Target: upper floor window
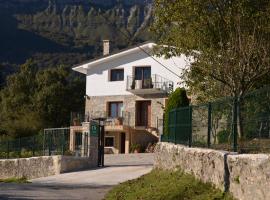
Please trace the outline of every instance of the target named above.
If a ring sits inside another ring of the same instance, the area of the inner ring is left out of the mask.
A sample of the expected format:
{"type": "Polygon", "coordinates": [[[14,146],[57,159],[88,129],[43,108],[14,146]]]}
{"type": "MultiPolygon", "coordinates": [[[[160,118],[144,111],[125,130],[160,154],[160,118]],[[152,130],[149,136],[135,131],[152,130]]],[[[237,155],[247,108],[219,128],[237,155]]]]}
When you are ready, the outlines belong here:
{"type": "Polygon", "coordinates": [[[116,117],[120,117],[122,116],[123,108],[123,102],[109,102],[108,105],[108,111],[109,117],[116,118],[116,117]]]}
{"type": "Polygon", "coordinates": [[[145,66],[147,67],[135,67],[135,80],[146,80],[151,78],[151,67],[149,66],[145,66]]]}
{"type": "Polygon", "coordinates": [[[110,72],[110,81],[123,81],[124,79],[124,69],[112,69],[110,72]]]}

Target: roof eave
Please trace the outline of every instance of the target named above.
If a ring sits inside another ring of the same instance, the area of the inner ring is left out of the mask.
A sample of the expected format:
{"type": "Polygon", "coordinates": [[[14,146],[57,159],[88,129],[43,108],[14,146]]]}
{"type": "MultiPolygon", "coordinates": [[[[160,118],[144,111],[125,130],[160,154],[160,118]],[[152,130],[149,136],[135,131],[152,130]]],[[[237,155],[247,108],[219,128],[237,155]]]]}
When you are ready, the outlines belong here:
{"type": "Polygon", "coordinates": [[[90,69],[95,66],[100,64],[105,63],[111,60],[113,60],[120,57],[136,52],[141,51],[142,49],[145,51],[151,50],[155,44],[153,43],[148,43],[146,44],[126,50],[122,52],[110,55],[106,57],[101,58],[97,60],[91,61],[87,63],[77,66],[73,67],[72,69],[75,71],[85,74],[87,74],[87,70],[90,69]]]}

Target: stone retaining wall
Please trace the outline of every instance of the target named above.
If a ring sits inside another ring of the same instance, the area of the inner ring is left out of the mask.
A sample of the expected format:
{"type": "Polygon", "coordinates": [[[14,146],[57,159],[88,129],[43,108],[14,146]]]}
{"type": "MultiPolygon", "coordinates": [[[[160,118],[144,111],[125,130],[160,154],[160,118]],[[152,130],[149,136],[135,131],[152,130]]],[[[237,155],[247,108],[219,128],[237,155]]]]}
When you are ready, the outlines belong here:
{"type": "Polygon", "coordinates": [[[264,154],[245,154],[239,155],[229,156],[227,162],[230,175],[230,192],[237,198],[241,200],[270,200],[270,155],[264,154]]]}
{"type": "Polygon", "coordinates": [[[0,179],[4,179],[14,177],[20,178],[21,177],[25,177],[28,179],[43,177],[54,175],[66,172],[79,170],[83,169],[87,169],[92,167],[96,167],[96,164],[92,160],[88,158],[84,158],[67,156],[44,156],[40,157],[23,158],[17,159],[0,159],[0,179]]]}
{"type": "Polygon", "coordinates": [[[270,155],[262,154],[250,154],[240,155],[223,151],[198,148],[190,148],[183,146],[163,142],[165,143],[160,143],[156,146],[154,167],[156,168],[173,170],[180,169],[187,173],[193,174],[196,177],[204,182],[212,183],[218,188],[222,190],[231,192],[235,198],[242,200],[263,200],[270,199],[270,155]]]}
{"type": "Polygon", "coordinates": [[[176,145],[167,143],[159,143],[156,148],[155,157],[155,167],[163,169],[170,169],[172,170],[178,168],[192,174],[199,179],[205,182],[211,182],[215,184],[219,188],[223,190],[224,188],[224,158],[225,152],[212,151],[207,149],[189,148],[180,145],[176,145]]]}

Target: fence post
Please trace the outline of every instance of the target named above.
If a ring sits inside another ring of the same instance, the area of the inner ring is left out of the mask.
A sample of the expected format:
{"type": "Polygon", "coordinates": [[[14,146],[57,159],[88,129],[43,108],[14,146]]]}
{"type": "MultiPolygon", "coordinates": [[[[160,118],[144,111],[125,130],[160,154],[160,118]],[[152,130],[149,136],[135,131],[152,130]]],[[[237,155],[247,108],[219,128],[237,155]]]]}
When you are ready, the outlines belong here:
{"type": "Polygon", "coordinates": [[[33,141],[32,148],[32,156],[35,156],[35,136],[33,136],[33,138],[32,143],[33,141]]]}
{"type": "MultiPolygon", "coordinates": [[[[161,142],[164,142],[165,127],[165,113],[163,113],[162,125],[162,129],[161,142]]],[[[168,142],[167,139],[165,142],[168,142]]]]}
{"type": "Polygon", "coordinates": [[[21,137],[19,137],[19,158],[21,158],[21,137]]]}
{"type": "Polygon", "coordinates": [[[48,136],[49,137],[48,140],[49,145],[48,143],[49,152],[49,156],[51,156],[51,142],[52,144],[51,137],[51,133],[49,133],[48,136]]]}
{"type": "Polygon", "coordinates": [[[192,106],[189,106],[189,122],[190,126],[189,135],[189,147],[193,146],[192,145],[192,106]]]}
{"type": "Polygon", "coordinates": [[[61,144],[62,150],[62,155],[64,155],[64,142],[65,144],[64,137],[64,133],[65,135],[64,130],[63,128],[62,133],[61,143],[63,144],[61,144]]]}
{"type": "Polygon", "coordinates": [[[207,141],[207,145],[209,149],[211,145],[211,128],[212,114],[212,105],[210,101],[208,104],[208,128],[207,141]]]}
{"type": "Polygon", "coordinates": [[[237,152],[238,145],[237,142],[238,135],[237,130],[237,109],[238,105],[236,104],[238,104],[237,97],[234,97],[233,104],[233,110],[232,123],[232,127],[233,143],[233,151],[236,152],[237,152]]]}
{"type": "Polygon", "coordinates": [[[9,143],[9,139],[7,142],[7,159],[9,159],[9,150],[10,152],[9,143]]]}
{"type": "Polygon", "coordinates": [[[177,128],[176,130],[177,118],[177,109],[175,109],[174,112],[174,142],[176,145],[176,132],[177,128]]]}

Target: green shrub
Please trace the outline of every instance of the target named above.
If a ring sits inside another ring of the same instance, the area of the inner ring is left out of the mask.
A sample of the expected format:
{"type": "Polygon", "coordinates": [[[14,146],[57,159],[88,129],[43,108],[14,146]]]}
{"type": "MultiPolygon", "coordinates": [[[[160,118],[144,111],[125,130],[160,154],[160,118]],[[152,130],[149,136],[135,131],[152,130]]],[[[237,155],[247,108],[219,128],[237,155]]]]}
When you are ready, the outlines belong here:
{"type": "Polygon", "coordinates": [[[181,107],[185,107],[189,106],[189,100],[187,96],[186,91],[184,88],[178,88],[169,96],[168,101],[165,110],[165,134],[169,134],[169,112],[174,109],[177,108],[181,107]]]}
{"type": "Polygon", "coordinates": [[[229,136],[229,132],[226,130],[222,130],[218,132],[217,137],[219,144],[226,143],[228,142],[229,136]]]}
{"type": "Polygon", "coordinates": [[[132,153],[136,152],[134,151],[141,152],[142,150],[142,146],[139,144],[132,144],[130,147],[130,152],[132,153]]]}
{"type": "Polygon", "coordinates": [[[5,152],[0,152],[0,159],[4,159],[7,158],[7,153],[5,152]]]}

